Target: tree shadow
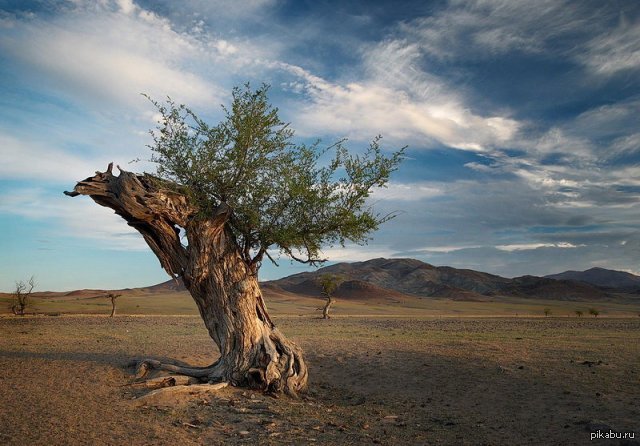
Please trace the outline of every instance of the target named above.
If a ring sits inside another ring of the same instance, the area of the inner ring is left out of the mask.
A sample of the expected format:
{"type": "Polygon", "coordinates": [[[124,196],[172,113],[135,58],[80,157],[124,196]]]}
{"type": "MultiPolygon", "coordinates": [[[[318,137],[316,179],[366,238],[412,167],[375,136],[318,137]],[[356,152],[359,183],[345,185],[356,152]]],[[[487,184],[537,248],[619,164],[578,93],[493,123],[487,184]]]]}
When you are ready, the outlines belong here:
{"type": "Polygon", "coordinates": [[[193,365],[177,359],[164,356],[150,356],[150,357],[120,353],[83,352],[81,351],[59,352],[40,352],[18,351],[0,350],[0,359],[19,360],[31,359],[34,360],[57,361],[84,362],[91,362],[97,364],[114,366],[125,369],[133,368],[139,361],[151,359],[160,361],[160,362],[179,366],[188,367],[193,365]]]}

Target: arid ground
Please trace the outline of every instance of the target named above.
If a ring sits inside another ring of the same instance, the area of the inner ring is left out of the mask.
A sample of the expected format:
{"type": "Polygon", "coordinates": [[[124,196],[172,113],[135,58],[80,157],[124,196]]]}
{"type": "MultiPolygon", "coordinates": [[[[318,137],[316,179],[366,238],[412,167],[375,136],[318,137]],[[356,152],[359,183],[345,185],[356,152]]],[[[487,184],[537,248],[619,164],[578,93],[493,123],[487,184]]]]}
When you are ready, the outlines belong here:
{"type": "MultiPolygon", "coordinates": [[[[610,309],[610,317],[568,317],[569,309],[560,317],[527,317],[521,306],[518,318],[506,303],[501,307],[508,316],[488,317],[477,307],[456,307],[443,301],[436,310],[408,306],[398,307],[338,302],[332,320],[319,320],[312,303],[277,301],[270,308],[280,329],[304,348],[311,372],[309,394],[298,400],[282,397],[277,399],[258,393],[229,387],[216,392],[175,397],[172,407],[138,401],[145,391],[127,385],[133,381],[133,370],[126,365],[135,358],[150,357],[206,366],[215,359],[215,348],[198,316],[193,315],[188,303],[152,304],[153,313],[187,313],[183,315],[120,315],[109,319],[106,299],[101,314],[63,314],[75,307],[67,302],[62,315],[0,316],[0,445],[133,445],[376,444],[397,445],[444,444],[533,445],[638,444],[607,440],[590,442],[590,431],[635,432],[635,442],[640,442],[640,318],[635,307],[610,309]]],[[[123,297],[123,312],[144,312],[146,300],[132,303],[123,297]]],[[[50,311],[56,307],[52,304],[40,306],[50,311]]]]}

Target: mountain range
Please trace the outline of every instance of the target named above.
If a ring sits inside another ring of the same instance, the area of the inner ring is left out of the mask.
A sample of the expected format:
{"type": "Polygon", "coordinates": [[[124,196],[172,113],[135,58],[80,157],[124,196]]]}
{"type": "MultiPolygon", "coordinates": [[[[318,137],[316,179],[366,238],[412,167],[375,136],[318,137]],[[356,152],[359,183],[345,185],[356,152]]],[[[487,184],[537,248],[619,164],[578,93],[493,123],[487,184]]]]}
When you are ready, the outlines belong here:
{"type": "Polygon", "coordinates": [[[561,300],[595,300],[616,298],[621,294],[640,294],[640,277],[624,272],[596,268],[582,272],[567,272],[547,277],[525,276],[510,279],[495,275],[467,269],[460,269],[444,266],[438,267],[414,259],[402,258],[392,259],[379,258],[361,262],[341,263],[321,268],[313,272],[305,272],[262,283],[265,294],[284,291],[289,293],[313,296],[321,296],[318,280],[323,274],[339,275],[343,281],[334,295],[344,299],[365,299],[372,296],[385,296],[394,299],[404,296],[446,298],[457,300],[490,300],[495,297],[518,297],[561,300]]]}

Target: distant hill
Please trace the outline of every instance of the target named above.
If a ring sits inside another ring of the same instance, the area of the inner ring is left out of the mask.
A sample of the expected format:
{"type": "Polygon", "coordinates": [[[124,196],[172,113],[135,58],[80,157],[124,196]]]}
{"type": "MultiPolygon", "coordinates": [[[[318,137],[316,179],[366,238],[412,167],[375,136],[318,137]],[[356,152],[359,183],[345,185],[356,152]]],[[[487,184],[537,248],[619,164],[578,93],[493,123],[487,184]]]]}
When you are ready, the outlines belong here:
{"type": "Polygon", "coordinates": [[[265,283],[291,293],[313,296],[321,296],[316,282],[320,275],[329,273],[342,275],[346,280],[337,291],[335,296],[344,298],[356,295],[361,299],[378,295],[397,295],[445,298],[460,300],[488,300],[495,296],[507,296],[562,300],[595,300],[612,297],[609,292],[593,285],[582,282],[527,276],[511,279],[472,270],[447,267],[438,267],[413,259],[389,259],[379,258],[362,262],[342,263],[322,268],[314,272],[305,272],[265,283]],[[353,292],[354,286],[359,291],[353,292]]]}
{"type": "Polygon", "coordinates": [[[177,292],[186,291],[186,288],[183,283],[181,279],[175,280],[171,279],[162,283],[147,287],[139,288],[137,290],[145,292],[154,293],[162,293],[177,292]]]}
{"type": "Polygon", "coordinates": [[[578,281],[602,287],[623,289],[640,291],[640,276],[625,272],[596,267],[583,271],[566,271],[558,274],[548,275],[544,277],[559,280],[569,280],[578,281]]]}

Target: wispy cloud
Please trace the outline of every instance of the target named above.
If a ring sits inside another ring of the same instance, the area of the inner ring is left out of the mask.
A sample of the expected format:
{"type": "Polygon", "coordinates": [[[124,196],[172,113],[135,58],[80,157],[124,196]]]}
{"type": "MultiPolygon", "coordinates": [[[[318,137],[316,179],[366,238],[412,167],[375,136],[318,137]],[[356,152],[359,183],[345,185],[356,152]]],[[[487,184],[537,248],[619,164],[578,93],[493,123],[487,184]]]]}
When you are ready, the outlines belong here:
{"type": "Polygon", "coordinates": [[[416,252],[427,253],[452,253],[465,250],[472,249],[482,248],[484,246],[478,245],[468,245],[464,246],[429,246],[421,248],[416,250],[416,252]]]}
{"type": "MultiPolygon", "coordinates": [[[[558,243],[527,243],[519,244],[501,245],[497,245],[495,248],[502,251],[509,251],[507,252],[516,251],[533,250],[543,248],[559,248],[564,249],[577,248],[578,246],[567,242],[560,242],[558,243]]],[[[586,245],[579,245],[584,246],[586,245]]]]}
{"type": "Polygon", "coordinates": [[[379,199],[393,201],[418,201],[439,196],[443,193],[442,189],[431,183],[406,183],[390,182],[386,188],[382,188],[374,189],[371,198],[374,201],[379,199]]]}
{"type": "Polygon", "coordinates": [[[419,66],[421,55],[416,46],[393,40],[384,42],[369,49],[364,56],[366,78],[358,82],[332,82],[314,75],[300,67],[282,63],[276,65],[295,76],[302,82],[292,83],[292,91],[303,91],[308,98],[296,113],[296,123],[304,134],[340,134],[356,139],[369,139],[380,132],[395,141],[413,142],[425,146],[444,145],[460,149],[481,152],[510,140],[518,129],[519,123],[508,116],[482,116],[471,111],[462,97],[436,76],[425,73],[413,76],[402,73],[421,73],[419,66]],[[380,59],[385,61],[385,67],[378,66],[380,59]]]}
{"type": "Polygon", "coordinates": [[[212,67],[236,66],[251,59],[252,55],[243,54],[243,49],[250,51],[241,43],[235,44],[227,40],[195,32],[180,31],[168,20],[129,1],[112,3],[82,2],[51,19],[44,20],[37,16],[17,16],[4,21],[11,25],[4,28],[0,49],[17,63],[24,64],[39,82],[45,81],[48,87],[64,92],[72,100],[82,99],[92,104],[114,104],[140,108],[139,93],[145,93],[161,98],[168,95],[179,101],[196,106],[218,104],[227,92],[220,89],[214,80],[220,76],[212,72],[212,67]]]}
{"type": "Polygon", "coordinates": [[[545,0],[534,3],[524,0],[476,0],[468,1],[457,0],[448,2],[446,6],[433,16],[422,18],[403,24],[401,31],[432,57],[447,61],[466,60],[478,60],[512,52],[569,58],[584,66],[594,75],[609,76],[623,70],[637,70],[640,65],[640,36],[635,17],[626,17],[619,9],[635,9],[632,2],[626,2],[618,8],[616,4],[603,4],[598,9],[588,2],[545,0]]]}
{"type": "Polygon", "coordinates": [[[629,70],[633,71],[637,71],[640,66],[640,27],[637,21],[631,22],[622,14],[618,25],[614,30],[608,33],[599,35],[590,40],[586,46],[586,51],[580,55],[577,56],[592,72],[602,76],[609,76],[616,73],[629,70]]]}
{"type": "Polygon", "coordinates": [[[103,249],[128,250],[147,250],[148,248],[140,235],[111,210],[97,205],[87,197],[72,199],[63,195],[61,190],[58,194],[52,194],[53,191],[38,187],[7,190],[0,199],[0,214],[11,214],[29,218],[35,221],[46,221],[48,225],[48,235],[52,237],[74,237],[89,240],[98,248],[103,249]]]}
{"type": "Polygon", "coordinates": [[[12,136],[0,133],[0,155],[2,159],[0,166],[0,175],[5,179],[23,179],[58,182],[70,182],[79,180],[90,175],[98,164],[96,160],[87,160],[51,146],[47,146],[40,142],[34,141],[28,141],[23,138],[19,139],[12,136]]]}

